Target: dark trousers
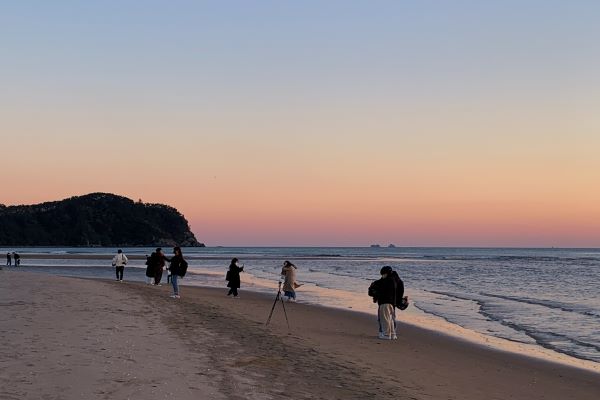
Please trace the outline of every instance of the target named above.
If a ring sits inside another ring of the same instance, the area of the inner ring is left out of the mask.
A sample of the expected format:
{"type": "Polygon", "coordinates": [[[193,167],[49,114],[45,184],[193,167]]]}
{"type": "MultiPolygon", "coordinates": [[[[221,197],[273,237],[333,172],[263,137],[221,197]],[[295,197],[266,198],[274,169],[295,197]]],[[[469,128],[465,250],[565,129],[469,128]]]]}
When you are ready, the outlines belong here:
{"type": "Polygon", "coordinates": [[[123,278],[124,266],[116,266],[116,279],[118,280],[122,280],[123,278]]]}
{"type": "Polygon", "coordinates": [[[229,295],[233,294],[235,298],[236,297],[238,296],[238,288],[234,287],[233,287],[229,289],[228,295],[229,295]]]}
{"type": "Polygon", "coordinates": [[[155,282],[154,282],[157,286],[161,281],[163,273],[163,268],[157,268],[155,274],[155,282]]]}

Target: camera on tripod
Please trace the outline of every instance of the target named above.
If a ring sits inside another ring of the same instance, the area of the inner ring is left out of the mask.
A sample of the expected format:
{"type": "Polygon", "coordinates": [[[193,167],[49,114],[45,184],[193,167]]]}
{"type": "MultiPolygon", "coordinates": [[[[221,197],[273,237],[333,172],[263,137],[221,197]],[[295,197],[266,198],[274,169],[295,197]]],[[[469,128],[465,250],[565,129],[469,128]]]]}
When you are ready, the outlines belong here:
{"type": "Polygon", "coordinates": [[[278,290],[269,315],[265,325],[268,326],[271,321],[273,313],[278,301],[280,301],[283,309],[288,329],[288,331],[290,330],[290,326],[289,321],[286,310],[284,301],[282,295],[282,283],[283,283],[280,279],[278,282],[278,290]]]}

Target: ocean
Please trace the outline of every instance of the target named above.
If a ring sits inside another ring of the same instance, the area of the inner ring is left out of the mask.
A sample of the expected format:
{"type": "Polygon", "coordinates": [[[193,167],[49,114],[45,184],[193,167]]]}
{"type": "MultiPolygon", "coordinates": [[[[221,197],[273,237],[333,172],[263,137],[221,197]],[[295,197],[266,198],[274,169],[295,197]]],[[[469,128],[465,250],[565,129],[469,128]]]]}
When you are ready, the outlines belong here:
{"type": "MultiPolygon", "coordinates": [[[[191,266],[183,284],[225,287],[225,273],[231,257],[238,257],[245,266],[245,272],[242,276],[242,290],[251,290],[275,294],[282,262],[290,259],[298,268],[298,280],[305,285],[298,289],[299,301],[372,313],[377,309],[366,294],[370,282],[378,278],[380,267],[391,265],[403,279],[411,304],[408,310],[397,315],[401,321],[441,321],[485,337],[547,350],[579,359],[600,363],[600,249],[423,248],[416,248],[262,247],[210,247],[182,249],[191,266]]],[[[114,271],[108,259],[117,249],[111,248],[40,248],[12,249],[2,248],[3,253],[21,250],[23,270],[69,276],[100,278],[113,278],[114,271]]],[[[145,269],[143,257],[153,250],[144,248],[123,248],[126,254],[133,257],[125,273],[125,280],[143,281],[145,269]]]]}

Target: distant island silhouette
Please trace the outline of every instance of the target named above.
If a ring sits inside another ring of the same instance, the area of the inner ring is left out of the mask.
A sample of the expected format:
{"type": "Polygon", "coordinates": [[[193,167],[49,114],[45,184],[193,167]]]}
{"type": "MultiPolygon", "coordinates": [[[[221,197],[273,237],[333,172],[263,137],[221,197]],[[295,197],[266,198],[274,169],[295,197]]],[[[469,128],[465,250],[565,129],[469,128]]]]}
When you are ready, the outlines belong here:
{"type": "Polygon", "coordinates": [[[0,246],[104,246],[185,246],[204,247],[193,234],[185,217],[174,208],[168,205],[137,202],[125,197],[107,193],[92,193],[62,200],[32,205],[4,206],[0,204],[0,246]]]}

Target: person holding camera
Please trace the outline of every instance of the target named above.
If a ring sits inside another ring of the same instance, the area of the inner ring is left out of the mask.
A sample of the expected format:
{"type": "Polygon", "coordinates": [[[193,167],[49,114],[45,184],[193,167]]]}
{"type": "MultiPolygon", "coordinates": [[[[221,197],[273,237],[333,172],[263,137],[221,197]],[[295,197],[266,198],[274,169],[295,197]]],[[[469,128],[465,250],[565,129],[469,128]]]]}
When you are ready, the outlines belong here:
{"type": "Polygon", "coordinates": [[[230,289],[227,295],[229,296],[233,294],[233,298],[238,298],[238,290],[240,287],[241,280],[240,278],[240,274],[244,269],[244,264],[239,268],[239,260],[236,258],[232,258],[229,268],[226,275],[226,280],[228,281],[227,285],[230,289]]]}
{"type": "Polygon", "coordinates": [[[403,294],[403,284],[401,288],[398,281],[402,282],[397,274],[390,266],[385,266],[380,270],[381,278],[373,282],[369,288],[369,294],[378,305],[379,339],[390,340],[397,340],[395,316],[395,307],[397,303],[397,298],[401,298],[403,294]],[[397,293],[401,289],[402,293],[397,293]]]}
{"type": "Polygon", "coordinates": [[[119,249],[114,257],[112,261],[112,265],[115,267],[116,271],[116,280],[120,282],[123,282],[123,278],[124,268],[128,261],[128,259],[122,251],[123,250],[119,249]]]}
{"type": "Polygon", "coordinates": [[[297,267],[289,261],[285,260],[281,273],[282,279],[284,280],[283,285],[284,296],[288,298],[288,302],[296,302],[296,294],[295,289],[303,285],[297,283],[296,278],[296,273],[297,267]]]}

